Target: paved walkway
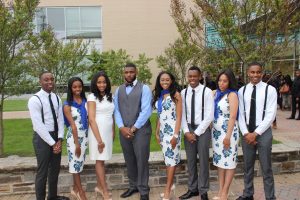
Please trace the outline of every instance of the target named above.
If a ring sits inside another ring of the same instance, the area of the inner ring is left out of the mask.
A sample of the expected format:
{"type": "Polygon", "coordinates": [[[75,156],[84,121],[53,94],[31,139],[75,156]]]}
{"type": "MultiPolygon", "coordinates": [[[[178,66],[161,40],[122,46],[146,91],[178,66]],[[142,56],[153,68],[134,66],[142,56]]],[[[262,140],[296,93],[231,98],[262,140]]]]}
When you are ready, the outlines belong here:
{"type": "MultiPolygon", "coordinates": [[[[300,200],[300,172],[295,174],[291,174],[275,175],[275,179],[276,195],[278,200],[300,200]]],[[[230,191],[229,200],[234,200],[241,194],[243,187],[243,179],[234,179],[231,186],[230,191]]],[[[262,177],[256,177],[254,180],[255,187],[255,191],[254,200],[261,200],[265,199],[264,196],[262,177]]],[[[34,200],[35,198],[34,194],[27,194],[25,195],[20,195],[0,196],[0,200],[34,200]]],[[[152,188],[150,192],[150,200],[159,200],[159,194],[164,191],[162,187],[158,187],[156,188],[152,188]]],[[[210,190],[208,194],[210,199],[217,194],[218,188],[218,183],[215,181],[211,182],[210,190]]],[[[176,190],[175,197],[171,200],[176,200],[182,194],[186,191],[187,187],[184,185],[177,185],[176,190]]],[[[125,190],[113,190],[112,192],[113,194],[112,199],[116,200],[122,198],[119,198],[120,194],[125,190]]],[[[99,197],[97,199],[95,193],[87,193],[88,200],[102,199],[99,197]]],[[[139,200],[139,195],[135,193],[135,195],[127,200],[139,200]]],[[[190,199],[195,200],[201,199],[197,197],[190,199]]],[[[66,192],[65,196],[70,196],[70,194],[66,192]]]]}

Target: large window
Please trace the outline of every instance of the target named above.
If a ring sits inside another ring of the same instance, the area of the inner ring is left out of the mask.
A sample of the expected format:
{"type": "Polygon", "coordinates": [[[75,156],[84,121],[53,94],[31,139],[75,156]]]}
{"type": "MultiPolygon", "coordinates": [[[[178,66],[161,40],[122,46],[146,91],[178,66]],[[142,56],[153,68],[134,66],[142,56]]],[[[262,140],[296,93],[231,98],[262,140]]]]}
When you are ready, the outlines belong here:
{"type": "Polygon", "coordinates": [[[36,27],[36,31],[39,32],[44,29],[48,26],[51,26],[54,30],[58,38],[65,39],[74,39],[78,38],[89,39],[93,38],[97,39],[102,38],[102,28],[101,7],[45,7],[37,9],[35,20],[36,27]]]}

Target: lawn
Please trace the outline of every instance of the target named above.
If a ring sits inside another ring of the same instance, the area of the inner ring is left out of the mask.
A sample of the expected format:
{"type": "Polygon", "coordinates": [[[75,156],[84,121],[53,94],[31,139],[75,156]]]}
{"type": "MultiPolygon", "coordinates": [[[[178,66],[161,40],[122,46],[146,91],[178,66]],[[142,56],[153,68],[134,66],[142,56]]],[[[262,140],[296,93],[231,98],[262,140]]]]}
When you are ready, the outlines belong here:
{"type": "MultiPolygon", "coordinates": [[[[32,142],[32,137],[33,133],[32,129],[31,120],[29,119],[5,119],[4,122],[4,130],[5,134],[4,139],[4,156],[12,155],[27,156],[34,156],[34,152],[32,142]]],[[[154,134],[156,123],[156,115],[155,113],[151,115],[152,131],[150,150],[153,151],[161,151],[160,147],[157,143],[154,134]]],[[[119,135],[116,127],[116,135],[113,148],[113,153],[121,153],[122,151],[119,140],[119,135]]],[[[66,155],[66,146],[64,143],[63,151],[63,155],[66,155]]],[[[273,140],[273,144],[277,144],[281,143],[281,141],[273,140]]],[[[184,149],[183,138],[182,143],[181,149],[184,149]]]]}
{"type": "MultiPolygon", "coordinates": [[[[31,120],[29,119],[5,119],[4,122],[4,130],[5,134],[4,141],[4,156],[10,155],[29,156],[33,156],[34,152],[32,142],[32,136],[33,134],[31,120]]],[[[113,149],[113,153],[121,153],[122,151],[119,140],[119,135],[116,127],[116,135],[113,149]]],[[[151,137],[151,151],[160,151],[160,147],[157,143],[153,134],[151,137]]],[[[151,118],[152,128],[154,133],[156,122],[156,114],[152,114],[151,118]]],[[[63,154],[66,155],[66,147],[64,143],[63,154]]]]}
{"type": "Polygon", "coordinates": [[[22,99],[18,100],[5,100],[4,103],[4,112],[15,111],[24,111],[28,110],[27,106],[28,100],[26,99],[22,99]]]}

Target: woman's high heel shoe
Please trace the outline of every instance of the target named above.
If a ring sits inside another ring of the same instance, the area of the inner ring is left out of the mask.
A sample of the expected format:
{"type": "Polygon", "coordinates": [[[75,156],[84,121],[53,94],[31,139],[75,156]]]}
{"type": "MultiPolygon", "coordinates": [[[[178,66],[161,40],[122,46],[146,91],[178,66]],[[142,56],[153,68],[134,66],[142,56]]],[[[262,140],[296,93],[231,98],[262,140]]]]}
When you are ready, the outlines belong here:
{"type": "MultiPolygon", "coordinates": [[[[175,196],[175,191],[176,187],[174,183],[171,187],[171,189],[170,193],[174,192],[173,193],[175,198],[176,194],[175,196]]],[[[162,199],[163,200],[170,200],[171,198],[172,197],[166,198],[164,198],[164,193],[161,193],[160,196],[162,199]]],[[[170,194],[170,196],[171,196],[171,195],[170,194]]]]}
{"type": "Polygon", "coordinates": [[[106,200],[112,200],[111,195],[112,197],[112,193],[110,192],[108,193],[109,197],[110,198],[105,198],[103,191],[96,186],[94,190],[95,190],[96,195],[96,197],[98,193],[106,200]]]}
{"type": "Polygon", "coordinates": [[[72,197],[73,196],[75,198],[77,199],[75,200],[81,200],[81,198],[78,190],[76,193],[73,188],[72,190],[71,188],[71,193],[70,191],[72,197]]]}

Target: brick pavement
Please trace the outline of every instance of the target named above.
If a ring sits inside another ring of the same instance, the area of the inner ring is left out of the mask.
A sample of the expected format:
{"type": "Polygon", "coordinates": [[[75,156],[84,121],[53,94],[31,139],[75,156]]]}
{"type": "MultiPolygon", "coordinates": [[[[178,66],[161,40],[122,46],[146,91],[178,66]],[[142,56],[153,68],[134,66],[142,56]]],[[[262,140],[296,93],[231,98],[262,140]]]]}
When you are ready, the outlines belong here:
{"type": "MultiPolygon", "coordinates": [[[[278,200],[300,200],[300,173],[296,173],[292,174],[275,175],[275,179],[276,195],[278,200]]],[[[233,180],[230,190],[229,200],[234,200],[242,193],[243,187],[243,179],[238,178],[233,180]]],[[[254,200],[264,200],[264,193],[263,186],[262,177],[255,177],[254,181],[255,187],[255,193],[254,200]]],[[[0,200],[31,200],[35,199],[34,194],[19,194],[21,195],[0,196],[0,200]]],[[[150,200],[159,200],[159,194],[164,191],[162,187],[158,187],[156,188],[152,188],[150,192],[150,200]]],[[[218,190],[218,182],[213,180],[210,184],[209,198],[212,199],[212,197],[216,195],[218,190]]],[[[186,185],[176,185],[176,198],[173,198],[173,200],[178,199],[178,197],[186,191],[187,187],[186,185]]],[[[112,190],[114,200],[121,199],[119,196],[124,190],[112,190]]],[[[99,197],[97,199],[95,193],[87,193],[88,200],[102,199],[99,197]]],[[[137,194],[132,197],[127,200],[139,200],[139,195],[137,194]]],[[[70,196],[70,194],[66,192],[65,196],[70,196]]],[[[190,200],[197,200],[201,198],[194,198],[190,200]]]]}

